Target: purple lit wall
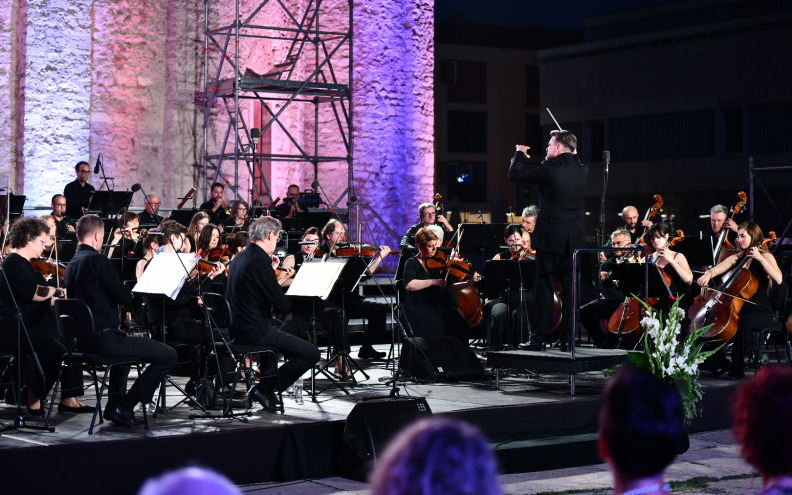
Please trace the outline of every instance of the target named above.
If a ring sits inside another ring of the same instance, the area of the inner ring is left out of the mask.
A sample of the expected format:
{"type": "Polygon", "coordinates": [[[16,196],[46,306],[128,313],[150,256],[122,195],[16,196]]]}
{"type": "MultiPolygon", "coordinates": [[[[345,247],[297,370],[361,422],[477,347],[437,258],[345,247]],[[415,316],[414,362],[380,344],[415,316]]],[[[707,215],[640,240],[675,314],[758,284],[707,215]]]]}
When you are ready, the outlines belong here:
{"type": "MultiPolygon", "coordinates": [[[[73,167],[78,160],[93,162],[101,152],[108,175],[115,178],[115,190],[125,190],[138,181],[146,191],[162,193],[165,207],[172,207],[191,185],[201,188],[202,110],[200,97],[203,74],[203,0],[11,0],[0,5],[0,175],[10,174],[17,193],[27,194],[29,205],[49,205],[49,197],[74,178],[73,167]]],[[[415,207],[433,194],[433,0],[361,0],[354,2],[354,189],[360,200],[371,205],[399,236],[415,219],[415,207]]],[[[273,163],[268,177],[274,196],[281,195],[292,181],[309,188],[314,172],[304,163],[273,163]]],[[[342,162],[320,165],[319,179],[333,202],[347,187],[346,164],[342,162]]],[[[281,61],[282,53],[271,46],[252,44],[241,46],[246,65],[259,69],[281,61]]],[[[285,119],[291,133],[307,136],[314,125],[312,112],[299,111],[285,119]]],[[[371,223],[377,242],[395,246],[395,239],[386,236],[383,223],[371,223]]],[[[322,133],[319,148],[324,152],[338,152],[338,139],[322,133]]],[[[233,2],[212,2],[213,15],[224,17],[233,12],[233,2]]],[[[287,150],[291,145],[281,132],[272,132],[272,150],[287,150]]],[[[243,13],[259,5],[259,0],[243,0],[243,13]]],[[[318,118],[325,124],[333,117],[325,108],[318,118]]],[[[210,139],[216,143],[222,122],[211,131],[210,139]]],[[[335,69],[344,74],[348,68],[340,61],[335,69]]],[[[142,197],[137,194],[132,206],[142,206],[142,197]]],[[[284,16],[274,15],[269,22],[276,22],[284,16]]],[[[344,12],[335,22],[343,23],[344,12]]]]}

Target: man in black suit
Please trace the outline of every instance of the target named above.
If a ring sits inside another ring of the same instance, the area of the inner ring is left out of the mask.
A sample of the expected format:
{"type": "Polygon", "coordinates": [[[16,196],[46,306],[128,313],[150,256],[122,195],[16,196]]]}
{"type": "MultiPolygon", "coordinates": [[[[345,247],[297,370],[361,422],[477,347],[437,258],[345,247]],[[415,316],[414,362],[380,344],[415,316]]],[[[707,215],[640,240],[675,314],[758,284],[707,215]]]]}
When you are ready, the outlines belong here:
{"type": "Polygon", "coordinates": [[[537,166],[528,166],[524,163],[527,157],[528,146],[518,145],[510,166],[508,176],[511,181],[534,183],[539,185],[541,213],[538,217],[531,244],[536,251],[536,297],[537,307],[536,330],[531,339],[521,346],[530,350],[544,350],[549,334],[553,308],[553,290],[556,281],[561,281],[563,306],[562,317],[562,351],[566,348],[571,331],[572,301],[572,254],[576,248],[584,246],[585,240],[583,223],[584,215],[584,194],[589,168],[582,164],[576,152],[577,140],[574,134],[565,130],[553,130],[548,144],[546,159],[537,166]]]}
{"type": "Polygon", "coordinates": [[[73,219],[78,219],[84,215],[83,209],[89,207],[91,197],[96,190],[91,184],[87,182],[91,174],[90,165],[84,161],[79,161],[75,167],[76,179],[65,186],[63,195],[66,199],[67,206],[66,209],[66,214],[73,219]]]}

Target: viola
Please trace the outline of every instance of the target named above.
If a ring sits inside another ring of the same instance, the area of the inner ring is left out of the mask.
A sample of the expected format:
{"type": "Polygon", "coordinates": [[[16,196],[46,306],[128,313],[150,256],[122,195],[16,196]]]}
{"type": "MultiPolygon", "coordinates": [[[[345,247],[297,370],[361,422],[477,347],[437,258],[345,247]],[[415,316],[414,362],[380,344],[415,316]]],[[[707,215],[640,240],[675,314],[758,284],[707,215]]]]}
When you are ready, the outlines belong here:
{"type": "Polygon", "coordinates": [[[231,253],[227,246],[223,247],[220,247],[212,249],[208,251],[207,256],[208,261],[213,262],[221,261],[224,258],[230,258],[231,253]]]}

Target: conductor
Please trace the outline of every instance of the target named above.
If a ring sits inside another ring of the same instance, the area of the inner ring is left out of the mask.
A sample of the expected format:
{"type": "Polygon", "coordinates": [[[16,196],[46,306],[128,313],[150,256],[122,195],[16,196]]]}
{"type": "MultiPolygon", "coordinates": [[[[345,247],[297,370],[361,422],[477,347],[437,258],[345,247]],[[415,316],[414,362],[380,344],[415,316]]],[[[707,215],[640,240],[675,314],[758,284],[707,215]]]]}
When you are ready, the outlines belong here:
{"type": "Polygon", "coordinates": [[[577,153],[577,138],[572,132],[565,130],[553,130],[546,151],[546,159],[537,166],[529,166],[525,164],[529,147],[518,144],[508,172],[509,179],[515,182],[533,183],[539,186],[540,200],[539,207],[541,213],[538,218],[535,231],[532,235],[532,246],[536,251],[536,331],[526,343],[521,344],[521,348],[544,352],[550,330],[553,307],[553,289],[556,281],[562,281],[562,325],[561,350],[566,352],[569,337],[571,333],[572,299],[572,254],[576,248],[582,247],[585,242],[583,222],[584,215],[583,198],[588,175],[588,167],[582,164],[577,153]]]}

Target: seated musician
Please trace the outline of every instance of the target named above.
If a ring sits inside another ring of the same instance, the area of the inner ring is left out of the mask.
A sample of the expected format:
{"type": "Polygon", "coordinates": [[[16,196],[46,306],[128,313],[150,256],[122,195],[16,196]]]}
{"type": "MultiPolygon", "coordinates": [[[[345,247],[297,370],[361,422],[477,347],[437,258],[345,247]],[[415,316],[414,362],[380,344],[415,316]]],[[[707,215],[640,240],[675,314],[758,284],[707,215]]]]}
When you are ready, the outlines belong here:
{"type": "Polygon", "coordinates": [[[436,254],[440,239],[428,228],[421,228],[416,232],[414,241],[419,251],[417,255],[408,259],[405,266],[404,277],[406,293],[403,300],[403,310],[407,326],[416,337],[437,336],[455,336],[467,343],[469,326],[457,309],[456,292],[481,279],[477,272],[467,281],[450,284],[446,282],[444,274],[432,274],[427,269],[427,260],[436,254]]]}
{"type": "MultiPolygon", "coordinates": [[[[339,282],[333,290],[325,304],[325,308],[344,308],[347,319],[352,316],[366,318],[368,322],[367,329],[364,335],[364,341],[358,353],[358,357],[362,359],[383,359],[386,354],[375,350],[372,345],[374,336],[383,336],[386,332],[386,319],[390,309],[387,304],[366,300],[356,291],[350,292],[351,288],[344,288],[339,282]]],[[[343,224],[339,220],[331,219],[322,230],[323,243],[317,248],[331,257],[335,257],[339,245],[346,241],[346,231],[343,224]]],[[[361,272],[365,271],[367,276],[373,275],[382,260],[390,253],[391,249],[386,246],[380,246],[377,254],[369,261],[359,256],[349,258],[348,263],[360,263],[361,272]]],[[[338,325],[334,325],[333,333],[338,337],[347,334],[337,329],[338,325]]],[[[343,342],[343,347],[348,349],[348,342],[343,342]]],[[[348,370],[338,370],[345,375],[348,370]]],[[[346,326],[347,320],[342,325],[346,326]]]]}
{"type": "MultiPolygon", "coordinates": [[[[41,400],[46,398],[58,375],[63,354],[67,348],[56,334],[56,324],[51,307],[53,297],[66,297],[66,289],[51,287],[40,273],[32,266],[31,261],[40,258],[45,244],[49,239],[46,225],[42,220],[32,217],[22,217],[10,227],[8,243],[12,251],[3,261],[0,279],[0,348],[17,349],[17,309],[13,301],[18,305],[34,351],[38,357],[44,374],[43,379],[35,369],[26,338],[22,336],[23,369],[28,385],[24,398],[28,413],[34,416],[44,416],[44,410],[41,406],[41,400]]],[[[81,370],[71,369],[62,378],[61,401],[58,406],[58,412],[91,413],[93,409],[75,399],[83,393],[81,370]]]]}
{"type": "MultiPolygon", "coordinates": [[[[221,182],[215,182],[211,185],[210,192],[210,198],[205,202],[200,205],[199,209],[204,211],[208,216],[207,224],[210,222],[216,225],[222,225],[226,220],[228,216],[226,211],[227,205],[223,198],[225,185],[221,182]]],[[[189,228],[193,228],[191,224],[189,228]]]]}
{"type": "Polygon", "coordinates": [[[658,267],[664,274],[670,292],[672,297],[661,297],[656,310],[662,311],[664,315],[668,314],[674,299],[684,295],[686,296],[681,303],[681,307],[686,308],[691,302],[688,296],[689,288],[693,281],[693,275],[685,255],[668,248],[671,239],[669,226],[665,223],[655,223],[647,232],[646,237],[655,250],[650,261],[658,267]]]}
{"type": "Polygon", "coordinates": [[[154,226],[158,225],[164,221],[164,218],[158,214],[161,204],[161,199],[155,192],[147,196],[148,201],[144,204],[144,211],[139,214],[139,221],[141,225],[150,226],[154,226]]]}
{"type": "MultiPolygon", "coordinates": [[[[488,345],[489,350],[499,350],[505,346],[515,345],[526,340],[530,334],[530,326],[527,308],[535,304],[535,295],[526,289],[523,300],[526,310],[520,313],[520,296],[519,291],[505,291],[495,297],[491,297],[484,305],[483,311],[488,345]],[[519,330],[511,334],[508,330],[516,326],[519,330]],[[511,319],[513,323],[510,327],[509,308],[511,308],[511,319]]],[[[504,231],[504,240],[509,249],[495,255],[492,260],[509,260],[534,259],[527,254],[527,247],[522,243],[529,242],[529,234],[518,225],[509,224],[504,231]]],[[[533,281],[526,281],[530,287],[533,281]]]]}
{"type": "MultiPolygon", "coordinates": [[[[607,320],[625,300],[625,295],[619,287],[610,277],[611,267],[616,264],[631,261],[633,257],[633,251],[614,251],[614,255],[601,264],[600,277],[602,291],[597,299],[587,303],[580,308],[580,321],[593,341],[595,346],[599,348],[615,348],[616,340],[611,333],[602,329],[601,320],[607,320]]],[[[615,248],[625,248],[631,245],[631,236],[628,230],[619,228],[610,234],[610,245],[615,248]]]]}
{"type": "Polygon", "coordinates": [[[738,229],[738,226],[734,220],[728,217],[729,210],[725,205],[717,204],[710,209],[710,213],[711,227],[713,232],[713,236],[719,237],[724,227],[737,233],[738,229]]]}
{"type": "Polygon", "coordinates": [[[189,244],[189,252],[197,252],[197,242],[200,234],[204,227],[210,223],[210,215],[204,211],[198,211],[193,216],[188,228],[187,241],[189,244]]]}
{"type": "Polygon", "coordinates": [[[136,280],[140,280],[146,267],[151,259],[160,249],[162,241],[160,235],[151,235],[144,231],[141,234],[142,238],[143,256],[141,260],[139,260],[136,266],[136,280]]]}
{"type": "Polygon", "coordinates": [[[94,319],[94,334],[79,340],[77,346],[80,351],[111,356],[136,356],[149,364],[127,392],[126,389],[130,367],[112,367],[107,402],[103,417],[121,425],[136,426],[133,410],[137,403],[145,405],[150,402],[156,389],[177,361],[176,351],[169,346],[148,338],[131,336],[118,329],[120,323],[118,305],[129,307],[131,303],[131,294],[121,282],[110,261],[99,253],[103,242],[104,226],[102,219],[94,215],[86,215],[78,221],[76,231],[79,244],[76,254],[66,269],[65,280],[69,296],[83,300],[91,308],[94,319]]]}
{"type": "Polygon", "coordinates": [[[51,216],[53,217],[57,225],[57,234],[60,239],[65,238],[68,233],[75,233],[75,222],[72,218],[65,214],[67,208],[67,204],[65,196],[61,194],[57,194],[52,197],[51,205],[52,209],[51,216]]]}
{"type": "Polygon", "coordinates": [[[122,254],[127,257],[134,257],[139,258],[142,254],[142,245],[140,244],[139,225],[139,216],[133,212],[126,212],[121,218],[121,222],[123,227],[115,229],[107,253],[107,258],[121,258],[122,254]]]}
{"type": "Polygon", "coordinates": [[[416,250],[414,243],[415,235],[419,229],[433,225],[437,225],[442,228],[443,237],[440,241],[440,246],[445,241],[451,239],[454,229],[448,221],[443,215],[437,215],[435,206],[431,203],[423,203],[418,207],[419,217],[419,222],[409,227],[405,234],[400,242],[401,249],[409,249],[416,250]]]}
{"type": "MultiPolygon", "coordinates": [[[[230,333],[236,344],[269,346],[285,356],[288,361],[279,368],[280,390],[284,390],[318,362],[320,358],[319,349],[311,343],[282,331],[274,323],[271,310],[275,309],[286,315],[290,309],[290,302],[278,284],[272,267],[274,254],[282,224],[272,217],[263,217],[254,221],[249,228],[250,243],[231,263],[228,279],[227,296],[234,318],[234,323],[230,333]]],[[[278,405],[275,394],[276,384],[271,380],[263,380],[249,391],[249,397],[259,402],[265,410],[274,411],[278,405]]]]}
{"type": "Polygon", "coordinates": [[[57,223],[55,219],[52,215],[47,215],[40,217],[45,223],[47,227],[47,242],[44,247],[44,250],[42,254],[43,257],[51,258],[55,258],[55,253],[52,252],[56,245],[57,231],[57,223]]]}
{"type": "Polygon", "coordinates": [[[527,247],[530,248],[530,239],[531,235],[534,231],[536,225],[536,221],[539,213],[539,208],[535,205],[529,205],[523,209],[521,219],[521,225],[523,237],[523,247],[527,247]],[[526,244],[526,236],[528,241],[526,244]]]}
{"type": "MultiPolygon", "coordinates": [[[[300,249],[295,253],[286,257],[282,263],[282,269],[293,269],[293,273],[296,273],[306,258],[312,258],[314,253],[317,248],[319,241],[319,229],[315,227],[309,227],[303,234],[300,241],[300,249]]],[[[279,285],[286,287],[290,286],[294,277],[290,277],[284,282],[279,285]]]]}
{"type": "Polygon", "coordinates": [[[748,299],[755,304],[744,303],[740,309],[737,329],[731,341],[733,342],[731,360],[728,375],[731,379],[742,379],[745,374],[745,352],[750,342],[753,330],[762,328],[773,321],[773,314],[768,295],[772,283],[779,284],[783,282],[783,275],[773,255],[762,246],[764,237],[760,227],[752,222],[744,222],[739,225],[735,246],[741,251],[727,258],[723,262],[708,270],[697,280],[698,286],[707,286],[713,278],[725,274],[744,262],[758,285],[754,294],[748,299]]]}
{"type": "Polygon", "coordinates": [[[243,200],[238,199],[231,202],[230,217],[224,222],[224,231],[230,233],[241,231],[246,231],[251,219],[247,218],[248,210],[248,204],[243,200]]]}
{"type": "MultiPolygon", "coordinates": [[[[219,277],[224,277],[225,265],[217,261],[204,273],[196,269],[182,286],[175,299],[167,299],[147,298],[147,306],[149,310],[149,322],[153,328],[152,335],[159,340],[164,339],[165,343],[173,341],[187,343],[205,344],[208,348],[212,341],[203,320],[201,294],[209,289],[214,281],[219,277]],[[161,335],[163,322],[167,332],[166,336],[161,335]]],[[[187,229],[176,221],[168,220],[161,225],[163,236],[162,252],[166,253],[185,252],[189,245],[185,241],[187,229]]],[[[194,363],[191,377],[185,388],[192,396],[203,371],[200,360],[194,363]]],[[[202,230],[201,237],[214,230],[219,240],[219,232],[210,224],[202,230]]],[[[219,340],[219,334],[214,337],[219,340]]]]}
{"type": "Polygon", "coordinates": [[[301,191],[299,186],[295,184],[288,185],[286,196],[278,206],[275,206],[280,219],[293,219],[296,214],[304,212],[300,204],[301,191]]]}
{"type": "Polygon", "coordinates": [[[230,235],[227,239],[227,243],[229,255],[229,261],[234,259],[234,257],[240,253],[249,243],[249,238],[248,233],[243,231],[244,232],[236,232],[230,235]]]}

